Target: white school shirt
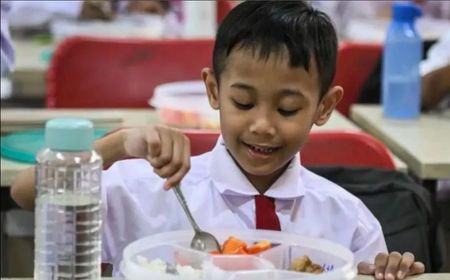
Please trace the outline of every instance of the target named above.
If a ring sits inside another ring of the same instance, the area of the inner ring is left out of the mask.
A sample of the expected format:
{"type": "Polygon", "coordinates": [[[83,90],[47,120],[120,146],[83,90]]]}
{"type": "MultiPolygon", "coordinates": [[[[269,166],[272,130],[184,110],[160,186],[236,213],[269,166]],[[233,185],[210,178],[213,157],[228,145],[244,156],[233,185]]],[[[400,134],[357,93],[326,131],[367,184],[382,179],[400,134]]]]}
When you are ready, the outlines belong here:
{"type": "MultiPolygon", "coordinates": [[[[264,195],[275,198],[276,212],[280,222],[282,231],[331,240],[349,248],[355,255],[356,262],[365,261],[373,262],[376,254],[387,251],[385,242],[380,224],[360,200],[335,184],[309,171],[300,165],[298,153],[281,176],[264,195]]],[[[102,261],[114,264],[114,275],[118,275],[118,269],[124,248],[131,242],[149,235],[168,231],[192,229],[173,192],[163,190],[164,180],[155,175],[149,163],[141,159],[118,161],[102,175],[102,216],[103,220],[102,239],[102,261]]],[[[220,138],[211,152],[192,158],[190,172],[183,178],[181,187],[194,217],[202,229],[255,229],[255,211],[254,196],[259,194],[240,170],[226,149],[223,140],[220,138]]]]}

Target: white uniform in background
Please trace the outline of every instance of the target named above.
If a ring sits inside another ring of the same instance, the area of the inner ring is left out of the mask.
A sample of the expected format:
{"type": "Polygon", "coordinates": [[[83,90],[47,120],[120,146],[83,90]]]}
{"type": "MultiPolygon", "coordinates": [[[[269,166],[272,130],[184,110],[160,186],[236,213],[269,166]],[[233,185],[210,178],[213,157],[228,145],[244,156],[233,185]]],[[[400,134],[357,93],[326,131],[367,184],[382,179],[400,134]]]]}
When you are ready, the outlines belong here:
{"type": "MultiPolygon", "coordinates": [[[[347,37],[348,33],[352,31],[348,30],[354,22],[359,20],[363,20],[390,19],[392,2],[414,2],[412,1],[340,1],[310,0],[312,6],[327,13],[333,21],[340,37],[343,38],[347,37]]],[[[422,9],[424,18],[442,21],[450,21],[450,1],[426,1],[418,5],[422,9]]],[[[425,29],[430,28],[429,23],[426,22],[423,24],[425,29]]],[[[439,26],[433,25],[440,29],[442,28],[439,26]]]]}
{"type": "Polygon", "coordinates": [[[58,17],[74,19],[78,17],[79,15],[84,1],[80,0],[72,0],[70,1],[11,1],[11,8],[8,19],[11,27],[22,28],[38,27],[50,22],[53,18],[58,17]]]}
{"type": "Polygon", "coordinates": [[[435,70],[443,67],[450,64],[450,31],[448,31],[428,50],[426,58],[421,64],[420,67],[421,75],[423,76],[435,70]]]}

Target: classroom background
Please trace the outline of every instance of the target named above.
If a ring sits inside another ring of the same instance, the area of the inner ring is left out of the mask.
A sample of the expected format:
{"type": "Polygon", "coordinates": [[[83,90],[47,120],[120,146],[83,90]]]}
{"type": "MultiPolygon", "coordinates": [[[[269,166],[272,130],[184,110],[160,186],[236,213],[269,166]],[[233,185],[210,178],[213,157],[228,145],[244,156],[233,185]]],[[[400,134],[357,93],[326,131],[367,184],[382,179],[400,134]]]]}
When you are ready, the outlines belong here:
{"type": "MultiPolygon", "coordinates": [[[[183,1],[179,0],[145,1],[2,1],[1,133],[2,137],[1,180],[1,277],[33,277],[34,213],[19,209],[10,198],[9,187],[16,174],[31,164],[37,148],[41,143],[32,144],[33,139],[17,148],[17,133],[44,127],[45,120],[60,116],[82,116],[91,119],[98,128],[110,130],[123,126],[129,126],[162,123],[185,129],[195,145],[192,149],[194,154],[204,152],[213,146],[218,136],[219,120],[217,113],[209,108],[200,74],[201,67],[210,65],[215,33],[220,22],[239,1],[183,1]],[[9,71],[3,71],[3,28],[9,31],[15,59],[9,71]],[[21,149],[21,155],[7,153],[7,149],[21,149]],[[3,5],[8,6],[8,14],[3,14],[3,5]]],[[[315,128],[302,156],[302,162],[313,167],[328,165],[373,167],[396,171],[406,175],[431,194],[433,230],[429,234],[430,254],[441,258],[442,265],[434,272],[450,273],[450,100],[448,88],[444,97],[429,103],[417,120],[401,122],[384,118],[380,96],[383,47],[391,17],[391,1],[310,1],[313,6],[326,12],[332,19],[338,32],[339,46],[337,71],[334,83],[343,86],[345,95],[326,126],[315,128]],[[335,141],[335,147],[327,146],[327,141],[335,141]],[[375,144],[382,152],[370,150],[375,144]]],[[[450,65],[450,1],[414,1],[422,10],[423,15],[415,22],[423,43],[423,62],[421,68],[425,93],[433,91],[433,86],[450,77],[445,74],[435,77],[426,74],[450,65]],[[440,49],[434,48],[438,43],[444,45],[440,49]]],[[[416,279],[432,279],[432,273],[428,273],[416,279]]]]}

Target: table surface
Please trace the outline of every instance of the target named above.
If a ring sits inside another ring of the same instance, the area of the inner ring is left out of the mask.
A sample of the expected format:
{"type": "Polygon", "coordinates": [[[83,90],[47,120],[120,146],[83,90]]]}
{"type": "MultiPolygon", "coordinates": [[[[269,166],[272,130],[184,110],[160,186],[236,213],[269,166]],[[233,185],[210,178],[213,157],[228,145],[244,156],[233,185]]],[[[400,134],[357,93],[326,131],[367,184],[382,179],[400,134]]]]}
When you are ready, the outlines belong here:
{"type": "MultiPolygon", "coordinates": [[[[75,109],[5,109],[1,109],[1,133],[5,133],[43,127],[46,120],[56,117],[68,116],[83,117],[91,119],[96,127],[103,128],[116,128],[122,126],[140,126],[148,124],[153,124],[158,122],[158,113],[149,109],[97,109],[93,110],[75,109]]],[[[17,173],[31,165],[1,158],[1,187],[8,187],[17,173]]],[[[330,130],[360,130],[359,128],[337,111],[334,111],[328,123],[321,127],[313,127],[313,131],[330,130]]],[[[406,165],[394,157],[397,166],[399,170],[404,170],[406,165]]]]}
{"type": "MultiPolygon", "coordinates": [[[[450,279],[450,273],[441,273],[437,274],[424,274],[416,276],[408,277],[407,280],[443,280],[450,279]]],[[[371,276],[363,276],[359,275],[354,279],[357,280],[372,280],[375,279],[371,276]]],[[[1,278],[1,280],[34,280],[31,278],[1,278]]],[[[102,278],[102,280],[118,280],[121,278],[111,278],[105,277],[107,278],[102,278]]]]}
{"type": "Polygon", "coordinates": [[[421,179],[450,179],[450,110],[439,114],[422,114],[417,120],[409,121],[396,121],[383,118],[381,105],[354,105],[351,109],[351,117],[356,124],[379,139],[386,144],[395,155],[405,162],[409,169],[417,176],[421,179]]]}

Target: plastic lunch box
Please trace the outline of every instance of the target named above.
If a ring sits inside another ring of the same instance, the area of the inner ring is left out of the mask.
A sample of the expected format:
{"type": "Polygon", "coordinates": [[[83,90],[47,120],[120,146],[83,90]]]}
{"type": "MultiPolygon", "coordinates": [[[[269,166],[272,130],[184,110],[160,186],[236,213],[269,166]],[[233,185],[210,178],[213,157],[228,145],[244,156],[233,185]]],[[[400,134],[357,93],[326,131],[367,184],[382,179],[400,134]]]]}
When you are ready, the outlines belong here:
{"type": "Polygon", "coordinates": [[[153,97],[149,100],[149,104],[158,110],[160,120],[165,124],[182,128],[207,129],[219,129],[220,126],[219,113],[211,108],[208,102],[206,91],[203,81],[181,81],[159,85],[155,88],[153,97]]]}
{"type": "Polygon", "coordinates": [[[272,248],[257,255],[214,255],[192,250],[189,245],[193,235],[193,231],[177,231],[157,234],[140,239],[128,245],[124,251],[120,269],[127,280],[146,280],[151,279],[174,280],[183,279],[192,280],[197,279],[220,280],[270,280],[283,279],[292,280],[296,279],[348,280],[354,279],[356,272],[353,255],[349,250],[342,246],[327,240],[307,237],[282,232],[259,230],[247,230],[243,231],[231,230],[211,230],[210,232],[216,236],[221,244],[230,236],[234,236],[250,244],[263,240],[267,240],[274,244],[272,248]],[[195,269],[201,270],[201,275],[177,275],[154,271],[140,265],[138,259],[143,257],[149,260],[160,259],[171,265],[188,265],[195,269]],[[313,274],[287,271],[293,260],[306,254],[313,262],[322,266],[324,273],[320,274],[313,274]]]}

